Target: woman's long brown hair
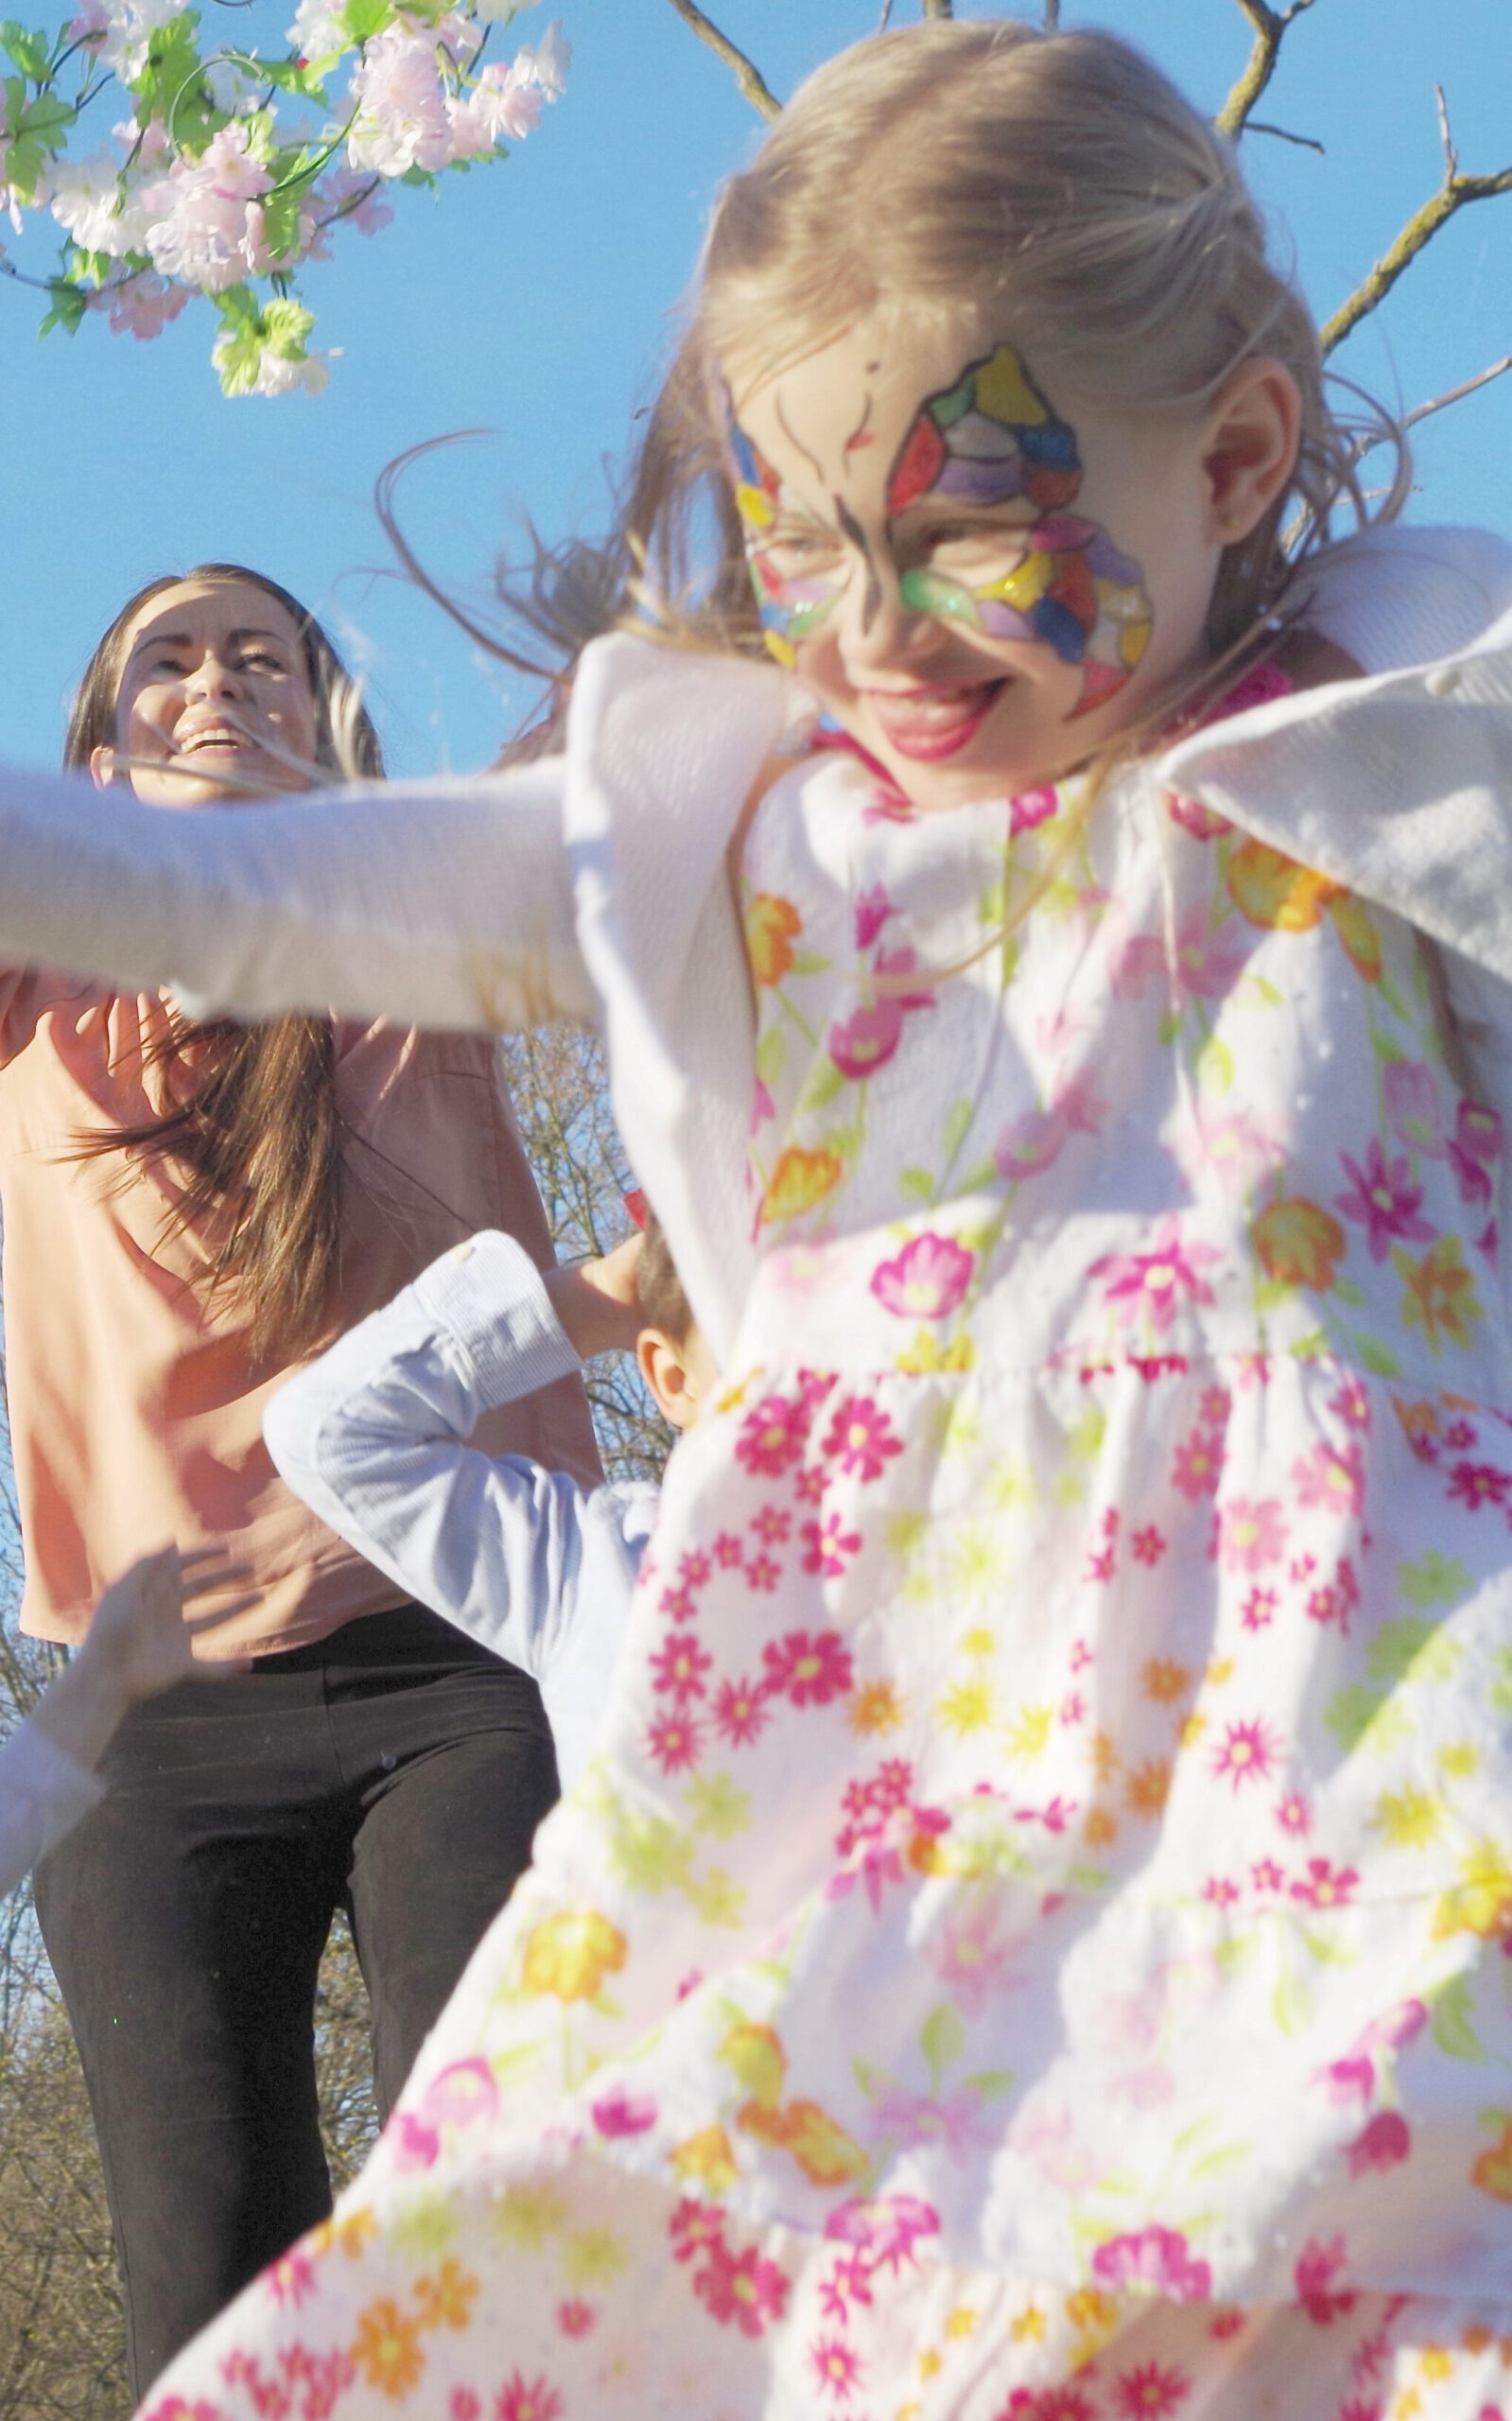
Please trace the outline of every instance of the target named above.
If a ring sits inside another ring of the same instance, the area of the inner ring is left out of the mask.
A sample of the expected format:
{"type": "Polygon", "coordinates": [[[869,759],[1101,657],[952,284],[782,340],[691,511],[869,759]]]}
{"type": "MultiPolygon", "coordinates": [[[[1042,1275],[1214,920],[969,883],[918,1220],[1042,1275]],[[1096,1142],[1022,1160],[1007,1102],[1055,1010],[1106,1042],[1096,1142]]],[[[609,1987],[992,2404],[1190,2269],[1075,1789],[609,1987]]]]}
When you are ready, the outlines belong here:
{"type": "MultiPolygon", "coordinates": [[[[121,1151],[143,1162],[170,1158],[184,1174],[179,1222],[200,1232],[211,1254],[207,1293],[229,1289],[248,1315],[253,1357],[296,1360],[321,1341],[340,1262],[343,1169],[333,1026],[327,1019],[291,1015],[253,1026],[174,1017],[167,1042],[157,1055],[170,1106],[155,1118],[80,1138],[79,1158],[121,1151]]],[[[126,602],[95,649],[74,702],[65,740],[64,763],[87,768],[94,748],[112,741],[128,631],[145,604],[183,580],[248,583],[278,601],[298,630],[316,707],[317,770],[337,778],[383,775],[380,742],[335,648],[317,619],[279,583],[236,565],[213,563],[151,581],[126,602]]]]}

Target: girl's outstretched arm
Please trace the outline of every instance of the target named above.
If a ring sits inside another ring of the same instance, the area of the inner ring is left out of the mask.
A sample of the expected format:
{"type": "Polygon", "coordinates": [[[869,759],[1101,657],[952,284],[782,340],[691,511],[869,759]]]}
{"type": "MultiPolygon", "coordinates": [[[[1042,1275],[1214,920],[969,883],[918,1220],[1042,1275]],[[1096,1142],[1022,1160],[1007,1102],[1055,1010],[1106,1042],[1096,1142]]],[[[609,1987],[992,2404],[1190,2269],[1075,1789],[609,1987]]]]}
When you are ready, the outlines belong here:
{"type": "Polygon", "coordinates": [[[596,1001],[579,957],[561,817],[562,758],[484,777],[355,788],[269,803],[175,812],[139,803],[126,788],[98,791],[82,780],[0,767],[0,963],[47,964],[141,989],[168,985],[198,1011],[223,1009],[252,1018],[300,1010],[390,1018],[430,1027],[499,1030],[555,1014],[590,1020],[596,1001]]]}

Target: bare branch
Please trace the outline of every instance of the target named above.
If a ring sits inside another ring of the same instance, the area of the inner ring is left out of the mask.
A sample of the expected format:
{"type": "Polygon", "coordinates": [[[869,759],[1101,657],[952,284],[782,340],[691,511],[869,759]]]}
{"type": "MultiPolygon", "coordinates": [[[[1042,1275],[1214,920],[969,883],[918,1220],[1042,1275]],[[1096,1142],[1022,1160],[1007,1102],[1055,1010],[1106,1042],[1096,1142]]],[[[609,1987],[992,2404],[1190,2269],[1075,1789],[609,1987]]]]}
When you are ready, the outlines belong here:
{"type": "Polygon", "coordinates": [[[1043,30],[1047,33],[1054,33],[1059,29],[1060,16],[1060,0],[1044,0],[1043,30]]]}
{"type": "Polygon", "coordinates": [[[1246,132],[1266,134],[1326,156],[1326,147],[1320,140],[1304,136],[1269,123],[1252,119],[1246,120],[1246,132]]]}
{"type": "Polygon", "coordinates": [[[947,20],[953,16],[953,9],[952,0],[922,0],[922,14],[926,19],[947,20]]]}
{"type": "Polygon", "coordinates": [[[1285,9],[1276,9],[1266,0],[1237,0],[1237,4],[1255,30],[1249,61],[1231,90],[1216,120],[1219,131],[1237,140],[1275,71],[1284,35],[1295,18],[1313,4],[1313,0],[1290,0],[1285,9]]]}
{"type": "Polygon", "coordinates": [[[891,19],[894,0],[882,0],[882,7],[878,27],[878,33],[886,31],[889,26],[891,19]]]}
{"type": "MultiPolygon", "coordinates": [[[[1512,354],[1490,365],[1476,375],[1436,397],[1419,405],[1402,417],[1399,426],[1405,429],[1448,408],[1512,371],[1512,354]]],[[[1361,460],[1387,438],[1385,429],[1367,433],[1356,444],[1356,459],[1361,460]]]]}
{"type": "Polygon", "coordinates": [[[670,0],[670,5],[688,26],[731,69],[745,98],[764,118],[773,119],[780,113],[780,104],[755,65],[704,13],[694,0],[670,0]]]}
{"type": "Polygon", "coordinates": [[[1489,175],[1476,176],[1461,174],[1442,87],[1435,86],[1440,134],[1445,163],[1444,178],[1436,193],[1409,219],[1388,250],[1320,331],[1321,350],[1326,357],[1378,305],[1413,261],[1456,212],[1469,203],[1512,192],[1512,166],[1489,175]]]}

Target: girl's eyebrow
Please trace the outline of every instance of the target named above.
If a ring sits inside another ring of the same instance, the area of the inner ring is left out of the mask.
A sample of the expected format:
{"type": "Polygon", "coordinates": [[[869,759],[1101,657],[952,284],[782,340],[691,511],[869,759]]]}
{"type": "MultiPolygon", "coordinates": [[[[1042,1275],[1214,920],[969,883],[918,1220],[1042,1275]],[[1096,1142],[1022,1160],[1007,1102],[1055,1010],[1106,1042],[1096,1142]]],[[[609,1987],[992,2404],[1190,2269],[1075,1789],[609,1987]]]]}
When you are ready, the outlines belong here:
{"type": "MultiPolygon", "coordinates": [[[[129,660],[132,660],[143,649],[158,647],[187,648],[195,644],[193,635],[180,632],[151,632],[144,635],[132,647],[129,660]]],[[[233,629],[227,636],[227,644],[231,646],[242,645],[252,641],[268,641],[288,650],[290,643],[275,631],[253,628],[233,629]]]]}

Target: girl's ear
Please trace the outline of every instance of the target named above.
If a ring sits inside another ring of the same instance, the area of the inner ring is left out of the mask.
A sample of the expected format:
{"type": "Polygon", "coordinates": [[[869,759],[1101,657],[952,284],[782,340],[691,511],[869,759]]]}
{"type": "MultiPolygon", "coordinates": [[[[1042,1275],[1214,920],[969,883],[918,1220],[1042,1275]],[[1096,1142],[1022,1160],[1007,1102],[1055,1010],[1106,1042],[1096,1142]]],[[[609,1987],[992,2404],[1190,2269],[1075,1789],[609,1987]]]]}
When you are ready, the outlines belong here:
{"type": "Polygon", "coordinates": [[[109,744],[100,744],[92,749],[89,758],[89,770],[96,786],[102,789],[113,786],[116,778],[115,767],[117,752],[109,744]]]}
{"type": "Polygon", "coordinates": [[[1262,355],[1243,363],[1225,383],[1210,408],[1204,436],[1202,464],[1207,493],[1207,538],[1220,548],[1238,544],[1251,533],[1286,485],[1295,462],[1300,440],[1301,400],[1295,377],[1281,361],[1262,355]]]}

